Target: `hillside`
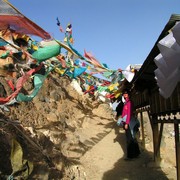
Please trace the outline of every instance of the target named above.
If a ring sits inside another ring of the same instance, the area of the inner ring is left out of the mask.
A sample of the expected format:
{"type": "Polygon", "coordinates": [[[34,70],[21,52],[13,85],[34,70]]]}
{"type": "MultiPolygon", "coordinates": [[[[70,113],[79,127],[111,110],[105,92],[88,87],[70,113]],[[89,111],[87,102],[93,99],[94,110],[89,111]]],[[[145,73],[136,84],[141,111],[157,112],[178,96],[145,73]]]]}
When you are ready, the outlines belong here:
{"type": "MultiPolygon", "coordinates": [[[[96,104],[97,108],[94,108],[92,99],[87,97],[89,95],[80,95],[71,85],[71,81],[66,77],[59,77],[57,74],[53,73],[46,79],[42,88],[36,97],[30,102],[24,102],[8,106],[9,111],[0,110],[1,111],[0,118],[0,138],[3,145],[0,148],[0,173],[1,171],[0,177],[5,179],[6,176],[21,170],[23,165],[26,170],[28,168],[20,161],[22,160],[28,162],[33,165],[32,172],[29,179],[49,179],[58,179],[62,178],[65,171],[68,175],[67,169],[70,165],[76,163],[83,154],[92,146],[92,142],[91,138],[96,135],[87,127],[91,120],[93,123],[97,123],[97,129],[101,135],[99,139],[103,138],[106,132],[102,132],[101,124],[105,123],[111,123],[112,117],[112,112],[108,104],[102,104],[100,105],[96,104]],[[13,159],[10,155],[12,148],[14,151],[12,143],[16,144],[18,149],[22,149],[23,157],[20,159],[14,155],[20,162],[14,162],[16,163],[21,163],[15,169],[16,164],[13,168],[13,159]],[[84,131],[88,131],[88,137],[86,137],[84,131]]],[[[23,89],[27,93],[31,91],[31,82],[24,84],[23,89]]],[[[27,171],[25,170],[26,173],[18,173],[22,176],[27,176],[27,171]]]]}
{"type": "MultiPolygon", "coordinates": [[[[66,180],[78,179],[91,180],[99,179],[110,180],[112,176],[114,180],[127,178],[135,180],[141,177],[147,177],[149,173],[149,179],[156,177],[160,179],[170,179],[175,176],[174,159],[173,153],[167,158],[167,151],[173,151],[173,139],[170,135],[170,128],[167,132],[163,142],[163,158],[166,158],[160,168],[153,163],[152,146],[148,122],[147,120],[145,124],[146,134],[146,150],[141,149],[142,153],[139,159],[128,163],[123,160],[125,143],[124,131],[118,128],[113,118],[113,112],[108,103],[99,103],[87,95],[79,94],[72,85],[72,81],[67,76],[61,77],[55,73],[51,73],[46,80],[38,94],[31,102],[16,103],[8,107],[9,111],[0,109],[0,138],[1,142],[0,151],[0,179],[14,178],[18,179],[51,180],[57,180],[61,179],[66,180]],[[133,173],[126,172],[133,167],[134,169],[133,173]],[[120,171],[121,177],[118,176],[120,171]]],[[[27,93],[31,92],[32,88],[31,82],[27,82],[23,87],[23,91],[27,93]]],[[[141,144],[141,140],[138,142],[141,144]]]]}

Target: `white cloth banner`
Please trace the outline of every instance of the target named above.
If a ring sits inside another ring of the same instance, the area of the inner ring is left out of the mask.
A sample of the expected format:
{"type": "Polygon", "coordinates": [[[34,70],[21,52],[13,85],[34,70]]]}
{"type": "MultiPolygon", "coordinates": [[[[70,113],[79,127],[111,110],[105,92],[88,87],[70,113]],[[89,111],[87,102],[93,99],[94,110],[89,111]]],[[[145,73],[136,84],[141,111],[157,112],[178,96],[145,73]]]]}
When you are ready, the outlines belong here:
{"type": "Polygon", "coordinates": [[[176,41],[180,46],[180,23],[178,22],[174,27],[172,30],[173,35],[176,40],[176,41]]]}
{"type": "Polygon", "coordinates": [[[131,72],[131,65],[128,65],[126,69],[123,71],[122,72],[122,73],[129,83],[130,82],[131,82],[135,74],[136,73],[131,72]]]}
{"type": "Polygon", "coordinates": [[[180,50],[178,51],[173,50],[172,48],[167,47],[163,45],[158,44],[158,48],[159,48],[163,58],[165,62],[166,63],[169,70],[169,72],[173,72],[177,67],[180,67],[180,50]]]}
{"type": "Polygon", "coordinates": [[[180,22],[173,27],[171,34],[170,32],[166,37],[165,37],[159,41],[157,45],[160,51],[159,55],[155,57],[154,61],[156,65],[158,68],[154,71],[155,75],[155,78],[159,87],[159,91],[161,95],[165,98],[169,98],[173,92],[177,85],[177,84],[180,80],[180,22]]]}
{"type": "Polygon", "coordinates": [[[157,45],[162,45],[167,47],[170,48],[171,48],[177,51],[180,51],[180,45],[175,41],[177,40],[173,37],[173,33],[172,32],[169,34],[157,43],[159,44],[157,45]]]}
{"type": "Polygon", "coordinates": [[[164,76],[169,77],[167,76],[171,73],[170,72],[166,63],[162,55],[163,54],[159,54],[159,55],[155,57],[154,61],[156,65],[161,72],[161,74],[162,72],[164,76]]]}
{"type": "Polygon", "coordinates": [[[159,87],[159,91],[161,95],[165,98],[171,97],[170,96],[175,88],[177,84],[180,80],[180,68],[178,68],[167,78],[165,78],[159,69],[156,69],[155,72],[157,83],[159,87]]]}

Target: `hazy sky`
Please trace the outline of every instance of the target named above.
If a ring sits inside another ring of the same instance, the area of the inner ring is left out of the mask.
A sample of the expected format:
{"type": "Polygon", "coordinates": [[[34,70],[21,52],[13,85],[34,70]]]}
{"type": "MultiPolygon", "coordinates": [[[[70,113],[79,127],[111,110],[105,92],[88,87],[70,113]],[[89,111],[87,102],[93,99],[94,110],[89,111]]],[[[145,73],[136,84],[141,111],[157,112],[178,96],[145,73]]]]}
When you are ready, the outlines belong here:
{"type": "Polygon", "coordinates": [[[62,41],[65,35],[59,31],[59,28],[56,24],[56,18],[58,17],[64,30],[69,22],[72,24],[73,32],[73,37],[75,41],[73,46],[77,51],[83,55],[85,50],[92,53],[101,63],[106,63],[109,67],[111,69],[115,70],[119,68],[123,69],[130,64],[142,64],[148,55],[169,19],[172,14],[180,14],[180,0],[110,0],[33,0],[29,1],[15,0],[9,0],[9,2],[15,6],[20,12],[51,34],[54,38],[62,41]]]}

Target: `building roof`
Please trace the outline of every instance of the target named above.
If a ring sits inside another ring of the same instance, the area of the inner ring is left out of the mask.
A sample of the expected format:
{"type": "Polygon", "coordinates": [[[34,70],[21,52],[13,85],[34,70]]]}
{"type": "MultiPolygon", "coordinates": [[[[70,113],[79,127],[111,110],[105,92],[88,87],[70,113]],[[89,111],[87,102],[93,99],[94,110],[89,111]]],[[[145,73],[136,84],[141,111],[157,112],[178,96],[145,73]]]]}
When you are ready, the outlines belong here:
{"type": "Polygon", "coordinates": [[[169,20],[165,26],[163,30],[154,45],[154,46],[150,52],[146,59],[142,65],[140,69],[136,74],[131,82],[131,86],[132,84],[134,88],[139,91],[144,91],[142,90],[152,88],[150,89],[158,87],[157,86],[154,73],[155,69],[157,69],[157,67],[154,61],[154,59],[160,52],[158,48],[157,43],[162,39],[169,34],[169,30],[175,25],[177,21],[180,21],[180,15],[178,14],[172,14],[169,20]]]}

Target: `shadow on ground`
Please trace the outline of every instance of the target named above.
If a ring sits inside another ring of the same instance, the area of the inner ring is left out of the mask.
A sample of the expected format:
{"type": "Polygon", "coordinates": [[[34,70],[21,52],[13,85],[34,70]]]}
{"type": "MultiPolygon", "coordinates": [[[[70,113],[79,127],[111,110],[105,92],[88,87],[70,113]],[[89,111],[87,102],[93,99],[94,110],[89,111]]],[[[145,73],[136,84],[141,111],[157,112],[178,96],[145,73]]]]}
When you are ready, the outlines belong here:
{"type": "MultiPolygon", "coordinates": [[[[157,166],[153,160],[153,153],[146,150],[141,150],[141,154],[138,158],[131,160],[125,160],[125,155],[121,158],[114,164],[114,168],[104,173],[102,180],[168,180],[167,176],[166,175],[159,166],[157,166]]],[[[124,132],[123,131],[119,131],[119,127],[115,126],[115,132],[117,136],[116,137],[114,140],[114,142],[118,142],[125,154],[126,150],[126,145],[124,132]]]]}

